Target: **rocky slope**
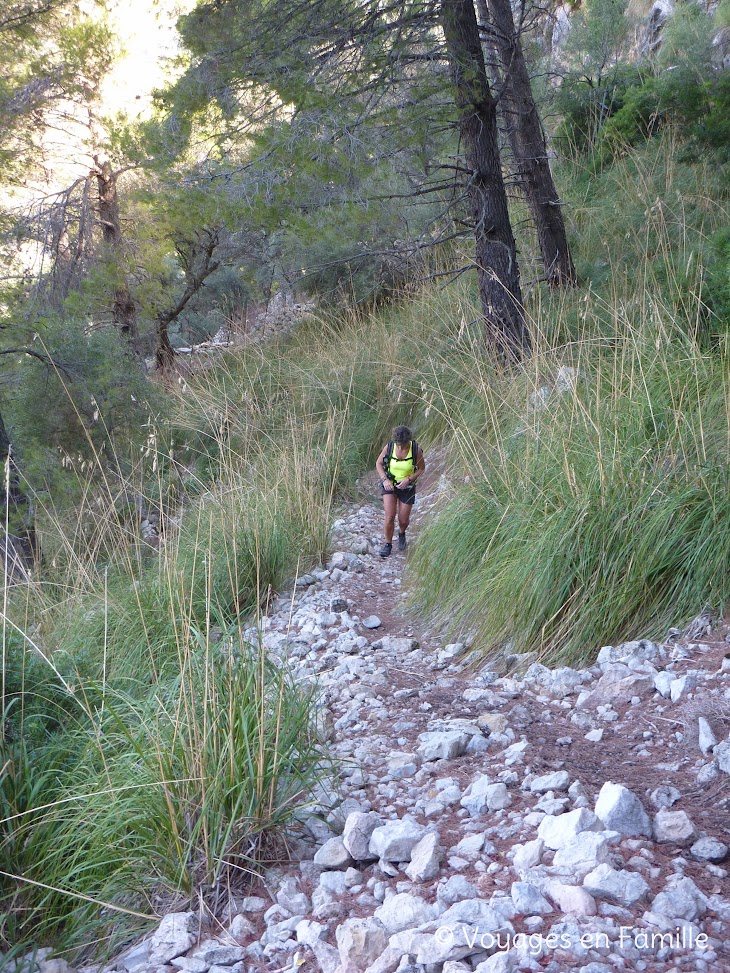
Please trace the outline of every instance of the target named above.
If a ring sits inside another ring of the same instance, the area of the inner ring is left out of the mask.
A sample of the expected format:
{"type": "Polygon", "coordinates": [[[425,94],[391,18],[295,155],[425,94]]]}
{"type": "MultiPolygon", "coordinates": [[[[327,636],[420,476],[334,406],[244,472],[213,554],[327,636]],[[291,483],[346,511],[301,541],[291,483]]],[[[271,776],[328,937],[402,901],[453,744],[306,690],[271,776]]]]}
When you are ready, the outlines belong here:
{"type": "MultiPolygon", "coordinates": [[[[300,680],[316,679],[322,688],[322,724],[342,769],[333,791],[302,815],[302,832],[291,844],[297,863],[270,869],[249,896],[235,903],[225,926],[203,927],[196,912],[168,914],[155,934],[106,968],[124,973],[245,973],[262,970],[443,973],[530,971],[609,973],[617,970],[730,972],[730,886],[727,869],[730,791],[730,656],[726,626],[701,618],[684,634],[672,630],[663,644],[642,640],[601,648],[595,665],[585,670],[555,669],[521,656],[503,661],[500,669],[470,655],[469,639],[446,644],[397,611],[405,555],[378,558],[381,510],[369,502],[346,512],[333,528],[334,553],[327,566],[299,579],[294,590],[279,597],[263,627],[267,650],[294,667],[300,680]]],[[[439,492],[437,486],[416,510],[416,523],[439,492]]],[[[41,973],[59,973],[44,963],[41,973]]]]}

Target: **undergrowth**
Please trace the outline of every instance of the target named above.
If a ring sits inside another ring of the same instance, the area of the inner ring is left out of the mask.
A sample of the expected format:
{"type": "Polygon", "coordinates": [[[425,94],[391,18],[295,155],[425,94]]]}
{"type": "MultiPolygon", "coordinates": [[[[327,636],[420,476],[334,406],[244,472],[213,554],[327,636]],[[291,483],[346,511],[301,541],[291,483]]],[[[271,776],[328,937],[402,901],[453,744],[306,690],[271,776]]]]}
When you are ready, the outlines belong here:
{"type": "MultiPolygon", "coordinates": [[[[675,146],[670,139],[630,155],[600,177],[578,177],[584,200],[573,211],[581,231],[575,257],[584,274],[593,278],[587,289],[532,308],[537,353],[520,375],[495,376],[479,364],[463,368],[460,398],[471,402],[451,428],[464,481],[422,535],[410,562],[416,580],[409,588],[417,609],[448,621],[452,630],[472,629],[482,650],[538,651],[550,662],[587,663],[602,643],[648,634],[657,635],[708,605],[720,611],[730,598],[730,373],[728,357],[728,321],[707,280],[718,232],[728,223],[728,207],[710,167],[677,165],[675,146]],[[474,423],[474,402],[481,404],[482,423],[474,423]]],[[[453,411],[444,394],[444,411],[453,411]]]]}

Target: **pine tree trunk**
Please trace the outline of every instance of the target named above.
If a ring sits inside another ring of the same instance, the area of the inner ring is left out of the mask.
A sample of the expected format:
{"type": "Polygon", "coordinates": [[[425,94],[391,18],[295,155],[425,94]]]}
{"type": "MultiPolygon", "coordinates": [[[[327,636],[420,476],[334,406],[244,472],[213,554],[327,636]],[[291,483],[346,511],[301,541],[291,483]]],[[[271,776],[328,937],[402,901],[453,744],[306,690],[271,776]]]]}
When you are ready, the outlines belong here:
{"type": "MultiPolygon", "coordinates": [[[[117,174],[113,171],[110,161],[96,156],[95,160],[99,200],[99,216],[102,227],[104,242],[110,253],[119,256],[123,242],[119,212],[117,189],[117,174]]],[[[113,321],[127,341],[131,350],[136,356],[140,356],[139,335],[136,308],[127,284],[125,280],[115,289],[112,310],[113,321]]]]}
{"type": "Polygon", "coordinates": [[[495,359],[503,363],[517,362],[530,352],[531,344],[523,310],[515,243],[509,219],[506,191],[503,180],[498,142],[496,105],[488,84],[473,0],[442,0],[440,10],[453,83],[467,165],[471,171],[468,190],[475,237],[475,249],[481,303],[485,321],[487,343],[495,359]]]}
{"type": "Polygon", "coordinates": [[[173,366],[175,358],[175,352],[169,338],[169,329],[170,319],[165,315],[158,315],[158,341],[155,360],[156,370],[163,371],[173,366]]]}
{"type": "Polygon", "coordinates": [[[174,364],[175,352],[169,337],[169,327],[185,309],[192,298],[200,291],[208,277],[218,269],[220,262],[213,257],[220,242],[220,229],[204,229],[198,233],[195,242],[189,242],[187,247],[179,251],[184,258],[186,285],[184,290],[173,307],[158,313],[158,343],[156,353],[156,368],[163,371],[174,364]]]}
{"type": "Polygon", "coordinates": [[[568,242],[559,198],[551,173],[542,124],[533,98],[529,73],[525,62],[520,39],[516,32],[510,0],[477,0],[480,21],[489,28],[489,36],[498,54],[501,65],[503,90],[500,105],[517,171],[517,176],[524,193],[536,229],[547,281],[551,287],[575,286],[577,280],[568,242]]]}

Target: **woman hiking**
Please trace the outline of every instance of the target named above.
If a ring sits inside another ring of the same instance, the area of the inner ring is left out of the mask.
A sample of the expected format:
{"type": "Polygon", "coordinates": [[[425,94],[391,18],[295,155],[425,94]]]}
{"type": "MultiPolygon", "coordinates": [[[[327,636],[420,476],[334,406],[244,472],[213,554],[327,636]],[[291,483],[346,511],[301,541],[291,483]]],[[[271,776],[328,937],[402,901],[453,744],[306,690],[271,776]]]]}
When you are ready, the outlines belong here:
{"type": "Polygon", "coordinates": [[[415,484],[417,480],[425,471],[423,451],[413,438],[411,430],[403,425],[394,429],[393,440],[384,446],[376,462],[376,467],[380,480],[384,509],[384,543],[379,552],[381,557],[385,558],[391,555],[396,515],[398,519],[399,532],[398,537],[398,551],[406,550],[406,534],[416,493],[415,484]]]}

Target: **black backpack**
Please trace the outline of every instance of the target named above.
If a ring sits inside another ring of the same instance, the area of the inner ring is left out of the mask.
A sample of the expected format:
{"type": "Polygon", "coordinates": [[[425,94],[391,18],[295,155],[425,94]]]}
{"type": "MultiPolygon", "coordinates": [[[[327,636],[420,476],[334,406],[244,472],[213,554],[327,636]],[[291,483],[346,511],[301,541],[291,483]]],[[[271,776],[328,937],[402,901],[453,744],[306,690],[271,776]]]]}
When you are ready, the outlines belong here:
{"type": "MultiPolygon", "coordinates": [[[[383,467],[386,473],[386,476],[393,482],[395,482],[395,477],[390,475],[389,467],[395,447],[395,441],[393,440],[388,443],[383,461],[383,467]]],[[[418,444],[415,440],[411,440],[413,465],[415,471],[418,457],[418,444]]]]}

